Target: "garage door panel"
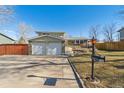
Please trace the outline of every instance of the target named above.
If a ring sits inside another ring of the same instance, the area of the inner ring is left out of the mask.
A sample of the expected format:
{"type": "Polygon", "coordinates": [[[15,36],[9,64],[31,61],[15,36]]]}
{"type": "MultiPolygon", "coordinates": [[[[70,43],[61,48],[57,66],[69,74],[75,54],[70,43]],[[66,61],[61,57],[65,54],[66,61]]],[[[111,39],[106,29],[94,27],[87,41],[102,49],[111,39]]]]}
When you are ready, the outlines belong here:
{"type": "Polygon", "coordinates": [[[39,43],[41,44],[33,44],[32,47],[32,54],[39,55],[44,55],[44,51],[45,45],[44,43],[39,43]]]}
{"type": "Polygon", "coordinates": [[[48,48],[47,53],[47,55],[56,55],[57,53],[57,49],[55,48],[48,48]]]}
{"type": "Polygon", "coordinates": [[[33,46],[33,54],[42,54],[43,53],[42,49],[43,51],[43,47],[41,46],[33,46]]]}
{"type": "Polygon", "coordinates": [[[49,43],[47,47],[47,55],[60,55],[61,53],[61,43],[49,43]]]}

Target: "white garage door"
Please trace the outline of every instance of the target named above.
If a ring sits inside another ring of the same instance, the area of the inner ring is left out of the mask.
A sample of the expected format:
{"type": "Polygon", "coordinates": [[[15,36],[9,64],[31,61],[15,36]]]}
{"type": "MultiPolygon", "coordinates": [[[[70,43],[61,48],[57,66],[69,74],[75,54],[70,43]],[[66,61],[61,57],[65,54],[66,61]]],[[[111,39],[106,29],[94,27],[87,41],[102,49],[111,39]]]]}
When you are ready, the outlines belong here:
{"type": "Polygon", "coordinates": [[[61,43],[40,43],[36,44],[32,44],[32,54],[39,55],[60,55],[62,51],[62,47],[61,43]]]}
{"type": "Polygon", "coordinates": [[[62,46],[61,43],[48,43],[47,48],[46,54],[49,55],[60,55],[62,51],[60,50],[62,50],[62,46]]]}
{"type": "Polygon", "coordinates": [[[32,45],[32,54],[40,55],[44,55],[45,53],[45,43],[35,43],[33,44],[32,45]]]}

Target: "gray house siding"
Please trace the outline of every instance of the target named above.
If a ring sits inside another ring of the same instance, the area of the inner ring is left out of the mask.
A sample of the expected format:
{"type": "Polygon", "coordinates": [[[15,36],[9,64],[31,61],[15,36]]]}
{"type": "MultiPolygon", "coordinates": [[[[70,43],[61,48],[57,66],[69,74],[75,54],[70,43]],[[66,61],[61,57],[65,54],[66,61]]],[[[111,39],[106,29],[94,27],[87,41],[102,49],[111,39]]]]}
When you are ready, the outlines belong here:
{"type": "Polygon", "coordinates": [[[120,40],[124,40],[124,31],[120,31],[120,40]]]}

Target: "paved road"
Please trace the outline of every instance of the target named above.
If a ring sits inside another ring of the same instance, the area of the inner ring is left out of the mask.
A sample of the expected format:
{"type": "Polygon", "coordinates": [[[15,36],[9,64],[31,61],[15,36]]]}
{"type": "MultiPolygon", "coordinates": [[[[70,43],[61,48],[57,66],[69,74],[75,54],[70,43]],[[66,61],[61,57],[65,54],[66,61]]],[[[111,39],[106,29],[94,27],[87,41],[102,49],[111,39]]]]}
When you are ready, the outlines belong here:
{"type": "Polygon", "coordinates": [[[1,56],[0,59],[0,87],[19,88],[27,88],[25,87],[32,88],[42,88],[46,87],[65,88],[77,88],[78,86],[78,85],[73,72],[69,64],[67,59],[65,58],[49,58],[37,56],[1,56]]]}

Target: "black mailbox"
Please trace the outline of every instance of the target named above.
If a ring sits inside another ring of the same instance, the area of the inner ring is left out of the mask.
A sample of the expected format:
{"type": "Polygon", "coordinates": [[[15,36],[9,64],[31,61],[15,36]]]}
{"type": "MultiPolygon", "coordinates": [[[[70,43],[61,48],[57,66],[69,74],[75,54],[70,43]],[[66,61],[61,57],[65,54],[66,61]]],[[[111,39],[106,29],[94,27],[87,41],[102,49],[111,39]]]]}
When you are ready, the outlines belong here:
{"type": "Polygon", "coordinates": [[[94,55],[93,57],[92,55],[92,59],[97,62],[102,62],[100,61],[105,62],[105,56],[98,55],[94,55]]]}

